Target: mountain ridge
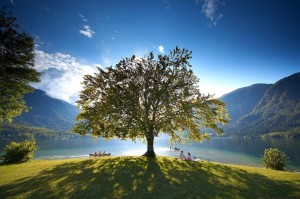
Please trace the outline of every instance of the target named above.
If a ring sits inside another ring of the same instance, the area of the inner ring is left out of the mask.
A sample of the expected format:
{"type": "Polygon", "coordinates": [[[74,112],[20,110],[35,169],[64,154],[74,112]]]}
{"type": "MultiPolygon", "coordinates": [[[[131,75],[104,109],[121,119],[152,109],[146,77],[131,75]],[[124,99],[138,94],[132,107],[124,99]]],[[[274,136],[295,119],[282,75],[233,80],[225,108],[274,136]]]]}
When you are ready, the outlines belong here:
{"type": "Polygon", "coordinates": [[[38,89],[35,89],[33,93],[29,93],[24,96],[26,104],[29,108],[29,111],[21,114],[21,115],[15,118],[13,123],[50,129],[57,130],[68,130],[75,125],[75,119],[79,111],[77,107],[66,102],[62,100],[53,98],[47,95],[46,92],[38,89]]]}
{"type": "Polygon", "coordinates": [[[261,99],[265,92],[272,84],[264,84],[260,83],[258,84],[253,84],[253,85],[237,89],[227,94],[223,95],[220,99],[224,102],[225,102],[228,110],[231,114],[230,115],[231,119],[231,123],[238,120],[242,116],[247,114],[250,113],[257,104],[261,99]]]}
{"type": "MultiPolygon", "coordinates": [[[[259,136],[273,132],[292,132],[300,131],[300,72],[278,80],[273,84],[265,84],[261,83],[241,88],[226,94],[220,98],[226,105],[228,112],[232,119],[228,125],[224,126],[225,135],[235,135],[242,136],[246,135],[253,136],[259,136]]],[[[44,128],[55,130],[66,131],[72,128],[75,124],[75,119],[80,110],[77,107],[62,100],[56,99],[49,96],[42,90],[37,89],[32,93],[25,95],[25,100],[28,107],[31,107],[28,112],[22,114],[14,119],[14,124],[18,124],[44,128]]]]}
{"type": "MultiPolygon", "coordinates": [[[[258,102],[249,113],[242,115],[238,118],[229,123],[229,125],[225,126],[225,131],[227,134],[246,135],[257,136],[274,132],[287,132],[294,131],[299,128],[300,130],[300,73],[296,73],[284,78],[279,80],[275,83],[270,85],[265,91],[261,98],[258,102]]],[[[232,106],[229,102],[228,107],[229,114],[235,114],[236,109],[234,106],[239,106],[239,104],[232,106]]],[[[225,96],[229,96],[234,97],[238,89],[230,93],[225,96]]],[[[226,97],[225,102],[226,104],[226,97]]]]}

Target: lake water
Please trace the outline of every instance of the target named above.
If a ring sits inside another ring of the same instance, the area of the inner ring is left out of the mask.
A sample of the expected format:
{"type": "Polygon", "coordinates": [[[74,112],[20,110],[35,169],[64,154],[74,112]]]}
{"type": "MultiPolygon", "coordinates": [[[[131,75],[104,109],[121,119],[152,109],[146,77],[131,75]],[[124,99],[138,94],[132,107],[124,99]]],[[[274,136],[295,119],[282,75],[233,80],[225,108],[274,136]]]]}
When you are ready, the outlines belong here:
{"type": "MultiPolygon", "coordinates": [[[[205,160],[225,163],[245,165],[256,166],[262,167],[261,158],[265,148],[278,148],[286,153],[289,157],[288,168],[300,171],[300,140],[292,139],[229,139],[219,138],[205,141],[201,143],[186,144],[184,145],[176,144],[171,147],[177,147],[184,151],[185,154],[190,153],[200,159],[205,160]]],[[[114,156],[139,156],[145,153],[147,145],[141,142],[122,141],[117,139],[108,141],[98,139],[86,138],[78,139],[50,139],[37,141],[38,149],[35,154],[35,159],[53,159],[79,157],[84,158],[88,158],[90,153],[105,151],[110,153],[114,156]]],[[[168,144],[168,137],[164,136],[159,138],[156,138],[154,148],[157,155],[162,156],[171,156],[178,157],[180,152],[171,150],[168,144]]]]}

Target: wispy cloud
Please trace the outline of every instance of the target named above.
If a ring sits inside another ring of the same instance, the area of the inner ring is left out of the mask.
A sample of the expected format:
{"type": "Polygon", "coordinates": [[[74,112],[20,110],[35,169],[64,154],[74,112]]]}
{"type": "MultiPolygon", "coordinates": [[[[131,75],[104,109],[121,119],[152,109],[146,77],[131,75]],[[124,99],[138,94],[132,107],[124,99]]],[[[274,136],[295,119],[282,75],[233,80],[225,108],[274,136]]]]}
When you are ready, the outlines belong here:
{"type": "Polygon", "coordinates": [[[172,4],[171,0],[163,0],[163,2],[165,5],[165,9],[169,10],[170,9],[172,4]]]}
{"type": "Polygon", "coordinates": [[[101,62],[105,68],[106,67],[116,64],[115,63],[119,60],[117,60],[113,57],[113,53],[114,54],[112,49],[110,48],[105,47],[105,48],[102,49],[101,56],[101,62]]]}
{"type": "Polygon", "coordinates": [[[159,45],[157,49],[160,53],[164,54],[164,48],[161,44],[160,47],[159,45]]]}
{"type": "Polygon", "coordinates": [[[95,32],[91,30],[91,29],[88,25],[84,25],[83,28],[83,30],[78,31],[85,36],[91,38],[93,37],[93,34],[97,34],[95,32]]]}
{"type": "Polygon", "coordinates": [[[35,49],[36,47],[37,49],[44,45],[44,43],[39,36],[35,36],[34,39],[35,43],[34,41],[35,45],[35,49]]]}
{"type": "Polygon", "coordinates": [[[96,71],[96,66],[101,67],[101,65],[87,65],[79,63],[75,58],[69,55],[60,53],[50,54],[44,52],[40,50],[35,50],[35,68],[40,72],[42,72],[41,82],[33,84],[34,87],[46,91],[49,96],[56,98],[61,99],[74,104],[77,99],[78,99],[79,91],[82,90],[82,83],[84,74],[89,74],[93,75],[96,71]]]}
{"type": "Polygon", "coordinates": [[[16,5],[14,1],[15,0],[10,0],[10,3],[14,5],[15,7],[16,5]]]}
{"type": "Polygon", "coordinates": [[[195,0],[195,1],[197,4],[201,2],[203,2],[202,9],[202,11],[209,20],[210,20],[209,24],[212,28],[212,26],[216,26],[218,22],[223,16],[223,14],[218,11],[219,6],[223,4],[220,0],[195,0]]]}
{"type": "Polygon", "coordinates": [[[85,17],[84,15],[80,14],[79,13],[79,17],[83,20],[81,21],[87,22],[88,21],[85,17]]]}

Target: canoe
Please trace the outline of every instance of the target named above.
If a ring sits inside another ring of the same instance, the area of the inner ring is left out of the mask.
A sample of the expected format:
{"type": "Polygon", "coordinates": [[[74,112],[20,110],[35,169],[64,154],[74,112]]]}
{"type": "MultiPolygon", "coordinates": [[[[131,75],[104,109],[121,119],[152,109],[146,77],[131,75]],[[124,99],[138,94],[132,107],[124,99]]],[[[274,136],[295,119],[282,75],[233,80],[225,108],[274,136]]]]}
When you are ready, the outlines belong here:
{"type": "Polygon", "coordinates": [[[106,153],[108,154],[100,154],[102,155],[96,154],[89,154],[89,156],[99,157],[104,156],[111,156],[111,153],[106,153]]]}

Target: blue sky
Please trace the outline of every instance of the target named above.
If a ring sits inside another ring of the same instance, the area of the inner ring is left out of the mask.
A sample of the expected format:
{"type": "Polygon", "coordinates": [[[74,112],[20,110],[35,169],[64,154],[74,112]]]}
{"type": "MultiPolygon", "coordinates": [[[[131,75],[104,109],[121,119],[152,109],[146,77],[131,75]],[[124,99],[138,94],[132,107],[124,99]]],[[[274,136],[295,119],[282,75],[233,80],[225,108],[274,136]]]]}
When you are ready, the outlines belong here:
{"type": "Polygon", "coordinates": [[[105,67],[117,63],[120,59],[134,54],[141,57],[150,51],[164,54],[175,48],[176,45],[193,51],[193,57],[191,61],[195,73],[200,79],[200,88],[203,93],[214,93],[217,97],[241,87],[249,86],[256,83],[273,83],[282,78],[300,71],[300,1],[295,0],[164,0],[42,0],[1,0],[0,6],[11,12],[17,19],[22,28],[36,40],[36,68],[43,73],[42,82],[33,86],[45,90],[49,95],[73,103],[77,99],[83,75],[96,72],[95,66],[105,67]]]}

